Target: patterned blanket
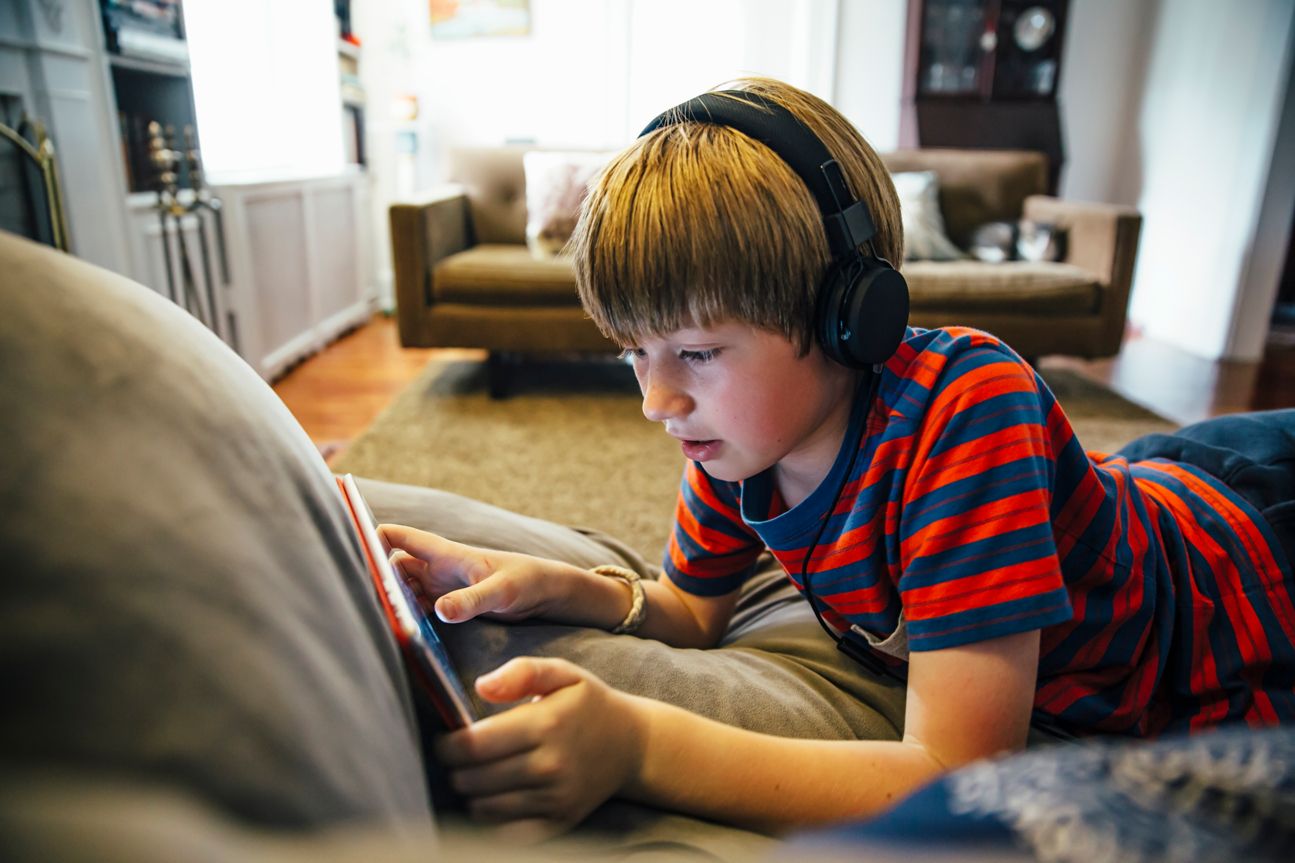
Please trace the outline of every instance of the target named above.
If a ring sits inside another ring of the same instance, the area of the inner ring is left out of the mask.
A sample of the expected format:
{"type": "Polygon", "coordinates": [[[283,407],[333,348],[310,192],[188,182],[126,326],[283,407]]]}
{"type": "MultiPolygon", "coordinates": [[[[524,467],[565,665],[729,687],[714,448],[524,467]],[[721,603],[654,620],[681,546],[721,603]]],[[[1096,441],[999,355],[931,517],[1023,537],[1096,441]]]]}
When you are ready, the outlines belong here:
{"type": "Polygon", "coordinates": [[[879,819],[803,838],[796,846],[908,846],[919,854],[945,848],[1014,851],[1040,860],[1096,863],[1140,863],[1144,861],[1241,861],[1295,859],[1295,728],[1260,729],[1238,728],[1146,743],[1088,741],[1081,745],[1062,744],[992,761],[979,762],[948,775],[879,819]]]}

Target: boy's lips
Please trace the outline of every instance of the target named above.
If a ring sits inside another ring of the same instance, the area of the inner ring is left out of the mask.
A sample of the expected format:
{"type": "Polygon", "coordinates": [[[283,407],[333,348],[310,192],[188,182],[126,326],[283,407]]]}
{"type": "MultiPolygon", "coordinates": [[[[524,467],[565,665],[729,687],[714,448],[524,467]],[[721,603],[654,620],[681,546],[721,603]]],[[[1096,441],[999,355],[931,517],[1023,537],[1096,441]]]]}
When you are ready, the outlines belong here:
{"type": "Polygon", "coordinates": [[[717,454],[722,442],[717,439],[700,440],[680,439],[681,448],[685,457],[692,461],[703,462],[711,459],[717,454]]]}

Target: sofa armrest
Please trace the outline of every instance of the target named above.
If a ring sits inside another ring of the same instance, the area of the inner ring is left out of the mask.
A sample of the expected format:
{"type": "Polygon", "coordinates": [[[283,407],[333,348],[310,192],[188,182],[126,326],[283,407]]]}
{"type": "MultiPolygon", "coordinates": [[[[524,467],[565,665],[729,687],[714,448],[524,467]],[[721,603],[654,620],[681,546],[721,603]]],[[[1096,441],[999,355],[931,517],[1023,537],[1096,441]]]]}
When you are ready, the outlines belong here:
{"type": "Polygon", "coordinates": [[[436,264],[446,257],[469,247],[474,243],[466,194],[460,186],[444,186],[417,201],[395,203],[388,209],[399,331],[402,344],[409,346],[428,343],[422,331],[427,325],[426,309],[433,304],[432,273],[436,264]]]}
{"type": "Polygon", "coordinates": [[[1116,354],[1122,340],[1142,220],[1141,214],[1133,207],[1101,203],[1069,201],[1046,195],[1032,195],[1025,199],[1023,214],[1025,219],[1056,224],[1066,230],[1066,262],[1093,273],[1102,285],[1099,313],[1104,319],[1102,340],[1104,349],[1116,354]]]}

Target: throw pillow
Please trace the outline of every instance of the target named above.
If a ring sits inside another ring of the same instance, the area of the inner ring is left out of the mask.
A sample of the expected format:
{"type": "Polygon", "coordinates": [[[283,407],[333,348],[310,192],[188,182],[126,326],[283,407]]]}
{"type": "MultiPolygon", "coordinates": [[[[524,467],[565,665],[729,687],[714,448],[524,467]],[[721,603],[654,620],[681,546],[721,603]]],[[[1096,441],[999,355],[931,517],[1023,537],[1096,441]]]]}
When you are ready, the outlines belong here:
{"type": "Polygon", "coordinates": [[[955,260],[965,257],[964,253],[947,237],[939,204],[938,175],[932,171],[895,173],[891,176],[899,199],[904,236],[905,258],[909,260],[955,260]]]}
{"type": "Polygon", "coordinates": [[[570,238],[578,219],[580,206],[591,183],[608,160],[610,154],[602,152],[531,151],[524,154],[523,159],[526,187],[527,220],[526,235],[528,248],[536,259],[548,259],[560,254],[570,238]]]}

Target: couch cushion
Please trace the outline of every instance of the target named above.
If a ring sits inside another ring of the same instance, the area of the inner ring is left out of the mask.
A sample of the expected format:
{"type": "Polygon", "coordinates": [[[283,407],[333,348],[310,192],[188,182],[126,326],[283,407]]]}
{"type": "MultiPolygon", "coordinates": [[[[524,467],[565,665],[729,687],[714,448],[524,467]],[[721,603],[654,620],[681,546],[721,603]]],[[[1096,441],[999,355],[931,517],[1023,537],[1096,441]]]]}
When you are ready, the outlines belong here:
{"type": "Polygon", "coordinates": [[[1011,262],[997,263],[965,260],[950,262],[913,261],[905,264],[902,271],[910,287],[911,306],[915,310],[982,310],[989,307],[1020,314],[1039,313],[1049,314],[1092,313],[1100,300],[1100,288],[1093,274],[1074,266],[1060,263],[1011,262]]]}
{"type": "Polygon", "coordinates": [[[1021,217],[1025,200],[1029,195],[1047,193],[1047,157],[1040,152],[991,150],[925,148],[881,154],[889,172],[935,171],[939,177],[941,209],[948,235],[961,249],[969,246],[972,232],[979,226],[992,221],[1015,220],[1021,217]]]}
{"type": "Polygon", "coordinates": [[[456,148],[450,151],[447,180],[462,186],[468,201],[474,240],[478,243],[524,243],[527,214],[523,158],[526,148],[513,146],[494,147],[456,148]]]}
{"type": "Polygon", "coordinates": [[[483,244],[449,256],[436,265],[433,274],[433,295],[437,301],[484,305],[514,306],[521,305],[578,306],[579,302],[575,287],[574,265],[569,257],[562,256],[546,259],[536,259],[524,244],[483,244]]]}
{"type": "Polygon", "coordinates": [[[900,204],[904,244],[904,256],[906,260],[957,260],[967,256],[948,239],[939,205],[939,176],[933,171],[920,172],[900,172],[891,176],[900,204]]]}
{"type": "Polygon", "coordinates": [[[613,155],[607,152],[530,151],[525,154],[523,160],[526,185],[526,201],[527,211],[526,242],[533,256],[539,259],[550,259],[562,253],[578,222],[580,208],[591,184],[613,155]]]}
{"type": "Polygon", "coordinates": [[[0,560],[0,674],[6,707],[0,713],[0,760],[8,770],[58,770],[72,777],[171,788],[231,816],[264,826],[297,827],[431,819],[408,686],[328,468],[280,400],[253,370],[191,316],[147,288],[62,254],[0,232],[0,386],[8,405],[0,415],[0,560]]]}

